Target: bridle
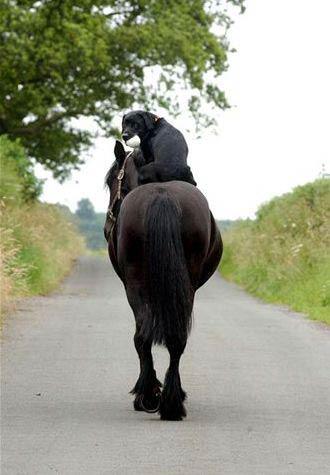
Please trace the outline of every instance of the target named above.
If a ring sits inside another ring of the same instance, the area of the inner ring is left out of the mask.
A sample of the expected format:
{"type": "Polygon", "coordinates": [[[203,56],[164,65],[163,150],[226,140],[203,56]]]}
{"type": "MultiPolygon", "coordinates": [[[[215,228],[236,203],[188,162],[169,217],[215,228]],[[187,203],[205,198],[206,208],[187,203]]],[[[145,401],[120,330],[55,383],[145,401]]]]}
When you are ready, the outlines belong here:
{"type": "Polygon", "coordinates": [[[121,189],[122,191],[122,181],[124,177],[125,173],[125,169],[126,163],[129,157],[132,155],[133,151],[129,152],[125,159],[121,168],[116,178],[118,183],[117,191],[115,196],[112,202],[109,206],[107,210],[106,217],[110,222],[110,230],[109,234],[111,235],[113,230],[116,223],[117,217],[114,215],[113,210],[117,202],[121,200],[122,198],[121,189]]]}

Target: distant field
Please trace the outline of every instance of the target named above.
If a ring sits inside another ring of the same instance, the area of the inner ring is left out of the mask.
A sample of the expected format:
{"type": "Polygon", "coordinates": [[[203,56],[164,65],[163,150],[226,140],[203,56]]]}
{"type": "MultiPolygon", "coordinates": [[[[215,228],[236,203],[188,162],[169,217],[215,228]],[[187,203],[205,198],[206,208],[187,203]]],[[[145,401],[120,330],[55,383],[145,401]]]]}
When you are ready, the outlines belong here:
{"type": "Polygon", "coordinates": [[[330,324],[330,179],[321,179],[297,188],[292,192],[276,198],[258,209],[256,221],[249,220],[238,222],[223,233],[225,249],[220,271],[227,278],[237,283],[255,295],[269,302],[285,304],[297,311],[304,312],[312,318],[330,324]]]}

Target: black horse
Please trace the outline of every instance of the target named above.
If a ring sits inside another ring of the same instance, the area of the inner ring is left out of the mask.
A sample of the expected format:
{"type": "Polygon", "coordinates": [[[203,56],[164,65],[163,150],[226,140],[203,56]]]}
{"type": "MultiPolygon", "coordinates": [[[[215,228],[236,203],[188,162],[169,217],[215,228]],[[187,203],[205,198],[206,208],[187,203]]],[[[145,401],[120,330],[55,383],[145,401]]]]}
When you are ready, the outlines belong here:
{"type": "Polygon", "coordinates": [[[109,256],[116,272],[124,284],[129,304],[133,310],[136,322],[135,345],[140,361],[140,375],[132,391],[135,395],[134,409],[150,412],[159,412],[162,420],[180,420],[187,414],[184,407],[185,393],[182,389],[179,372],[179,361],[184,350],[191,325],[191,318],[195,291],[208,280],[217,268],[222,254],[222,244],[221,237],[205,197],[196,187],[185,182],[173,181],[162,183],[151,183],[138,186],[138,174],[133,155],[125,152],[123,145],[117,141],[115,148],[115,161],[107,175],[106,182],[110,190],[110,201],[104,230],[108,243],[109,256]],[[151,348],[153,343],[166,345],[170,355],[170,363],[162,390],[154,369],[151,348]]]}

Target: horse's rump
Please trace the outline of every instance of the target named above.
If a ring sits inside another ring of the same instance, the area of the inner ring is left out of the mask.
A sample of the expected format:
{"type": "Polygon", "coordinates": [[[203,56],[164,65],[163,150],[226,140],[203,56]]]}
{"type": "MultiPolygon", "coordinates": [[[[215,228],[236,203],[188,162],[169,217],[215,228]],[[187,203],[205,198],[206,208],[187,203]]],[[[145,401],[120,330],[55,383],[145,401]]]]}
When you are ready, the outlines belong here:
{"type": "Polygon", "coordinates": [[[185,341],[191,326],[191,317],[194,293],[198,286],[203,260],[207,257],[210,235],[210,215],[207,202],[201,193],[193,186],[180,182],[170,182],[162,184],[150,184],[136,188],[125,198],[120,212],[119,227],[120,240],[119,257],[123,274],[130,274],[126,280],[130,282],[140,280],[144,285],[144,296],[147,300],[150,318],[145,320],[141,331],[155,342],[164,344],[175,337],[185,341]]]}

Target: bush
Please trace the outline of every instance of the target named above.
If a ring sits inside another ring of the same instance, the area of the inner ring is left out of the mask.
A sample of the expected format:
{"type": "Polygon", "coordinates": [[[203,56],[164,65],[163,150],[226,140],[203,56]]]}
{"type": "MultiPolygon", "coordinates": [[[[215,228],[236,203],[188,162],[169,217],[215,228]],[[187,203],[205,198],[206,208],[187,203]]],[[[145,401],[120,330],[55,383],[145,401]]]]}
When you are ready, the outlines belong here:
{"type": "Polygon", "coordinates": [[[38,198],[42,190],[42,181],[36,178],[33,172],[33,166],[31,162],[26,156],[23,148],[18,141],[10,141],[6,136],[2,135],[0,139],[0,199],[6,203],[14,203],[32,201],[38,198]]]}
{"type": "Polygon", "coordinates": [[[283,303],[298,311],[305,312],[313,318],[330,323],[330,183],[326,178],[296,188],[293,192],[274,199],[260,208],[255,221],[248,220],[237,224],[224,234],[225,249],[221,269],[224,276],[238,283],[254,294],[272,302],[283,303]]]}
{"type": "Polygon", "coordinates": [[[13,298],[21,295],[43,294],[55,288],[63,277],[70,269],[73,261],[83,251],[83,241],[75,227],[61,208],[56,206],[38,202],[36,198],[41,190],[41,183],[34,177],[30,162],[26,159],[23,148],[16,142],[11,143],[5,137],[0,137],[1,178],[0,183],[1,242],[0,249],[1,305],[3,311],[8,309],[13,298]]]}

